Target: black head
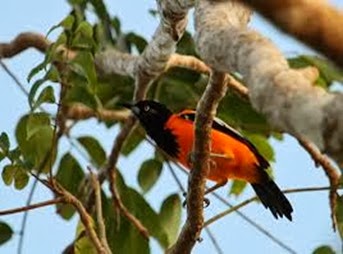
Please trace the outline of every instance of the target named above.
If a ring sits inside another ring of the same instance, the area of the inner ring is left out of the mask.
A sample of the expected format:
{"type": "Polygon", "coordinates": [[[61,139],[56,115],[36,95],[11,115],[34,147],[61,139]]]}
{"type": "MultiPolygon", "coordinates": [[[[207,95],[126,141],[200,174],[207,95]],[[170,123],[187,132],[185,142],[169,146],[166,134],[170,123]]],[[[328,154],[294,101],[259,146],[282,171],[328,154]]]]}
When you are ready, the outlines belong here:
{"type": "Polygon", "coordinates": [[[121,104],[125,107],[130,109],[136,117],[137,117],[149,136],[157,143],[157,145],[170,155],[175,157],[178,153],[179,148],[174,135],[169,129],[165,127],[165,124],[172,115],[172,112],[164,105],[155,101],[149,100],[138,101],[136,104],[121,104]]]}
{"type": "Polygon", "coordinates": [[[149,100],[144,100],[140,101],[135,104],[123,104],[123,106],[130,109],[139,120],[148,133],[153,129],[159,128],[163,128],[165,126],[164,125],[172,114],[172,112],[164,105],[155,101],[149,100]]]}

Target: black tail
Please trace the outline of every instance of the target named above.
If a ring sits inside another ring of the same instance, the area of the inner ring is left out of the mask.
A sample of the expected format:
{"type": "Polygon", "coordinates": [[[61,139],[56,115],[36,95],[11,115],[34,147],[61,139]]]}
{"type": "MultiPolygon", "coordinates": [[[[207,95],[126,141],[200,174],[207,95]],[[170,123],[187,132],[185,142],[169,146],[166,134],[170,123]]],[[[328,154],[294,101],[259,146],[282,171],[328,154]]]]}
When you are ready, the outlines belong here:
{"type": "Polygon", "coordinates": [[[255,183],[251,185],[264,206],[271,211],[271,212],[276,219],[280,217],[282,218],[284,214],[284,216],[289,219],[288,220],[292,221],[292,217],[291,213],[293,212],[293,209],[290,203],[283,193],[281,191],[274,181],[270,179],[266,182],[262,183],[255,183]]]}

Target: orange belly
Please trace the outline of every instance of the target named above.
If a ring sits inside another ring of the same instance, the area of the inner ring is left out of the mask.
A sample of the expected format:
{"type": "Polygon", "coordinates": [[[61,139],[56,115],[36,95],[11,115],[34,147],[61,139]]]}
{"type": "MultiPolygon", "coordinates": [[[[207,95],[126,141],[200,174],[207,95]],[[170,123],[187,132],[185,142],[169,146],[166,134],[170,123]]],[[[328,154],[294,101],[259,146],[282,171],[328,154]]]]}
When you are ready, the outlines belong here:
{"type": "MultiPolygon", "coordinates": [[[[253,153],[245,144],[234,138],[226,134],[213,129],[211,132],[211,157],[209,165],[210,166],[209,173],[207,177],[210,180],[217,182],[222,182],[231,179],[237,179],[244,180],[251,183],[257,183],[261,181],[262,176],[261,171],[258,167],[258,161],[253,153]]],[[[173,115],[167,122],[166,126],[176,137],[180,146],[178,160],[182,165],[188,169],[191,169],[190,160],[190,154],[192,150],[194,137],[194,128],[192,122],[173,115]]]]}

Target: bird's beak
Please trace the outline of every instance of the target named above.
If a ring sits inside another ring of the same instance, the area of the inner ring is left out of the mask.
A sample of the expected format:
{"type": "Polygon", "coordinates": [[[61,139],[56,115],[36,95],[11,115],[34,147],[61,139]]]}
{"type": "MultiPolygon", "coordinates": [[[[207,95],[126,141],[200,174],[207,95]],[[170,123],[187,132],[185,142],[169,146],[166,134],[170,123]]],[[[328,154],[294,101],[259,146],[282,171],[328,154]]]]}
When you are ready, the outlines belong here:
{"type": "Polygon", "coordinates": [[[135,115],[139,115],[140,111],[140,109],[135,105],[131,103],[120,103],[120,106],[130,109],[135,115]]]}

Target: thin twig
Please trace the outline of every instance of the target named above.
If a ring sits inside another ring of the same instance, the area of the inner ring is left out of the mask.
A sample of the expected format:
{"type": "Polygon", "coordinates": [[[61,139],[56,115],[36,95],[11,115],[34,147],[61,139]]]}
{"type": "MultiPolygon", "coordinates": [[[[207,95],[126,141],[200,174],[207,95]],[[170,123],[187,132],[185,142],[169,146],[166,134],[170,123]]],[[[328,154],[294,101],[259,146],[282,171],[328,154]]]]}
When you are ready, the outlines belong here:
{"type": "Polygon", "coordinates": [[[182,184],[180,180],[177,176],[176,173],[171,165],[169,160],[166,160],[167,165],[170,171],[172,176],[174,179],[180,190],[183,194],[186,194],[186,191],[182,184]]]}
{"type": "Polygon", "coordinates": [[[101,190],[100,185],[98,179],[95,175],[90,168],[88,168],[89,170],[92,183],[95,194],[95,201],[96,215],[98,226],[99,237],[102,244],[106,250],[107,254],[111,254],[112,252],[110,248],[107,240],[105,222],[103,216],[102,205],[101,194],[101,190]]]}
{"type": "MultiPolygon", "coordinates": [[[[238,210],[243,207],[253,202],[254,201],[258,200],[258,196],[254,196],[250,198],[243,201],[237,205],[234,206],[218,214],[207,220],[204,224],[204,226],[208,226],[213,223],[217,221],[227,215],[238,210]]],[[[324,186],[326,187],[314,187],[300,188],[296,188],[284,190],[282,192],[285,194],[293,193],[308,192],[320,191],[329,190],[332,188],[330,187],[324,186]]]]}
{"type": "Polygon", "coordinates": [[[1,66],[13,80],[23,93],[27,96],[29,95],[28,91],[26,90],[24,86],[19,80],[16,76],[7,66],[1,59],[0,57],[0,64],[1,66]]]}
{"type": "Polygon", "coordinates": [[[0,216],[10,215],[11,214],[23,212],[39,208],[63,202],[63,198],[60,197],[58,198],[42,202],[17,208],[5,210],[0,211],[0,216]]]}
{"type": "Polygon", "coordinates": [[[205,226],[207,227],[204,228],[210,239],[216,250],[218,254],[224,254],[224,252],[219,245],[218,241],[216,239],[211,231],[209,227],[205,226]]]}
{"type": "Polygon", "coordinates": [[[124,216],[134,225],[144,238],[149,239],[149,232],[141,222],[133,215],[130,212],[125,206],[122,201],[118,192],[116,184],[117,171],[116,164],[119,157],[120,151],[126,139],[131,132],[135,124],[135,119],[131,116],[125,123],[120,132],[116,138],[110,155],[108,164],[105,171],[108,175],[110,190],[111,191],[114,208],[119,210],[123,216],[124,216]]]}
{"type": "MultiPolygon", "coordinates": [[[[287,245],[281,240],[276,237],[271,233],[265,229],[259,224],[254,220],[250,218],[242,212],[238,210],[235,210],[235,212],[238,215],[249,224],[255,228],[260,232],[263,234],[280,247],[286,251],[291,254],[296,254],[297,252],[287,245]]],[[[232,204],[215,192],[210,193],[221,202],[231,208],[235,206],[232,204]]]]}
{"type": "Polygon", "coordinates": [[[341,174],[339,172],[332,164],[329,159],[329,158],[320,152],[316,145],[311,142],[303,137],[297,137],[297,139],[300,144],[310,155],[314,161],[316,165],[320,165],[323,169],[327,177],[328,177],[331,188],[329,194],[329,200],[330,204],[331,212],[332,227],[335,232],[337,225],[336,211],[338,194],[337,193],[337,189],[339,185],[339,182],[341,174]]]}
{"type": "Polygon", "coordinates": [[[59,184],[56,181],[54,184],[48,183],[50,184],[50,188],[58,195],[62,197],[65,201],[65,202],[70,204],[76,209],[85,228],[85,230],[90,239],[94,245],[98,253],[105,254],[107,254],[106,250],[95,231],[94,228],[92,221],[93,221],[91,216],[90,216],[81,202],[75,196],[65,189],[59,184]]]}

